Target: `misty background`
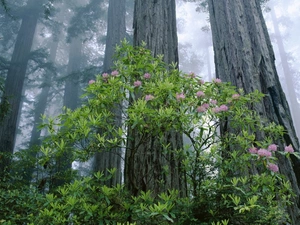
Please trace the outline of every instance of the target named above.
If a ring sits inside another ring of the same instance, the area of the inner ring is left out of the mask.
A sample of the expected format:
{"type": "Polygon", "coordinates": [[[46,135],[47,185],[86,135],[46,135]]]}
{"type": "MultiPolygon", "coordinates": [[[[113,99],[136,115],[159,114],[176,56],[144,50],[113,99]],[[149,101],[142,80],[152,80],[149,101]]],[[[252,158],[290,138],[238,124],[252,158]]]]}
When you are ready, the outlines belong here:
{"type": "MultiPolygon", "coordinates": [[[[28,148],[32,134],[37,127],[35,116],[38,109],[38,99],[42,97],[45,86],[49,87],[45,112],[40,113],[49,116],[55,116],[62,112],[64,95],[65,82],[72,77],[79,85],[79,97],[83,92],[84,88],[88,85],[88,81],[95,78],[96,74],[102,73],[105,47],[107,10],[108,2],[103,0],[101,4],[97,0],[83,1],[75,0],[58,2],[49,5],[49,14],[47,19],[39,18],[27,70],[26,80],[23,92],[21,116],[18,127],[18,134],[15,147],[16,150],[28,148]],[[57,46],[53,46],[53,40],[56,40],[57,46]]],[[[281,1],[271,0],[264,7],[264,15],[275,53],[277,70],[284,90],[289,102],[292,112],[296,130],[299,138],[300,127],[298,110],[300,98],[300,71],[299,67],[300,61],[299,31],[300,25],[300,2],[296,0],[281,1]]],[[[180,70],[187,72],[193,72],[208,81],[215,77],[213,49],[208,14],[197,9],[197,3],[177,0],[177,25],[179,45],[180,70]]],[[[0,17],[1,25],[0,39],[1,65],[0,75],[3,80],[6,75],[8,61],[11,57],[20,24],[19,20],[14,19],[14,13],[19,13],[25,1],[19,1],[19,9],[11,8],[12,18],[2,13],[0,17]]],[[[133,1],[127,1],[126,27],[127,39],[132,41],[133,1]]],[[[79,98],[78,106],[81,100],[79,98]]]]}

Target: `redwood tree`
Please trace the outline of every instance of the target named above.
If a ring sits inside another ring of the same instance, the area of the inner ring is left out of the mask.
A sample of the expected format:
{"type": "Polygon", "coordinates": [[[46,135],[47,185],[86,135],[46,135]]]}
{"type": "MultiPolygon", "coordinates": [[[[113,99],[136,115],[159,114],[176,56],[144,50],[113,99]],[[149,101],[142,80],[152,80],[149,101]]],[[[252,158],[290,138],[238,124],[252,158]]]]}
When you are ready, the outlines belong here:
{"type": "MultiPolygon", "coordinates": [[[[116,45],[120,44],[120,41],[124,39],[126,35],[125,14],[126,14],[125,7],[125,0],[110,0],[108,9],[107,30],[106,44],[104,61],[103,66],[103,71],[107,73],[111,73],[113,66],[113,57],[115,50],[116,45]]],[[[121,183],[121,156],[122,152],[120,147],[116,147],[108,152],[100,152],[96,153],[94,161],[94,171],[103,171],[107,175],[107,169],[116,168],[116,172],[113,177],[105,183],[110,186],[116,185],[117,183],[121,183]]],[[[114,123],[114,127],[121,127],[121,103],[116,104],[114,109],[112,109],[115,116],[114,123]]]]}
{"type": "MultiPolygon", "coordinates": [[[[295,131],[288,104],[280,83],[278,77],[274,62],[275,58],[266,26],[262,13],[259,0],[249,0],[245,1],[235,0],[208,0],[215,58],[216,76],[224,81],[233,83],[237,88],[241,88],[247,93],[258,90],[266,95],[261,102],[251,107],[261,116],[262,123],[267,122],[274,122],[279,125],[283,126],[286,132],[282,141],[274,140],[279,147],[283,149],[285,145],[292,145],[295,151],[299,152],[299,143],[295,131]]],[[[290,161],[278,154],[279,162],[280,172],[288,177],[291,183],[296,196],[293,203],[288,209],[289,214],[294,224],[300,224],[300,216],[298,207],[300,192],[299,193],[300,175],[300,160],[292,156],[290,161]]],[[[264,133],[260,133],[256,132],[256,139],[260,140],[264,139],[264,133]]],[[[224,125],[223,132],[230,131],[230,123],[227,127],[224,125]]]]}
{"type": "Polygon", "coordinates": [[[10,161],[8,155],[13,153],[15,140],[16,136],[17,120],[19,115],[22,91],[28,62],[34,35],[39,15],[42,10],[42,5],[43,1],[29,0],[27,4],[28,11],[25,12],[22,16],[22,21],[21,26],[18,33],[15,45],[7,75],[5,83],[4,93],[2,97],[2,101],[8,101],[9,103],[10,110],[8,114],[4,119],[0,127],[0,153],[1,153],[7,156],[0,158],[1,161],[0,166],[0,171],[3,172],[6,168],[10,166],[10,161]]]}
{"type": "MultiPolygon", "coordinates": [[[[158,138],[150,134],[146,138],[141,136],[137,130],[129,128],[125,160],[125,182],[130,191],[135,195],[140,191],[146,191],[151,190],[156,195],[162,191],[170,189],[175,189],[180,190],[183,197],[186,193],[184,176],[181,170],[181,164],[180,159],[175,152],[183,148],[182,134],[175,132],[165,132],[164,137],[164,143],[169,145],[166,153],[163,145],[158,138]],[[168,168],[169,173],[163,173],[164,166],[168,168]]],[[[134,45],[139,46],[145,41],[146,47],[151,50],[154,56],[163,55],[163,59],[166,64],[178,63],[178,46],[176,22],[176,17],[175,0],[136,0],[134,8],[134,19],[133,23],[134,33],[134,45]]]]}

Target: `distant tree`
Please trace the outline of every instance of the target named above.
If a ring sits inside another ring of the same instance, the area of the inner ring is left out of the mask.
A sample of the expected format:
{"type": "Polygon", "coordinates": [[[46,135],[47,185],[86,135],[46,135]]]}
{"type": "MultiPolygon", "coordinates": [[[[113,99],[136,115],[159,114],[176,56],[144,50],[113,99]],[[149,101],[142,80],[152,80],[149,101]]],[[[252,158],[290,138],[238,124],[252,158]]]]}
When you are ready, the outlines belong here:
{"type": "MultiPolygon", "coordinates": [[[[126,14],[125,4],[125,0],[110,0],[109,2],[107,24],[107,29],[106,44],[104,61],[103,66],[103,72],[108,73],[112,72],[113,65],[113,56],[115,52],[115,47],[125,38],[126,34],[125,16],[126,14]]],[[[120,147],[119,147],[106,152],[100,152],[96,153],[94,161],[94,171],[103,171],[106,176],[108,175],[107,169],[117,168],[113,178],[106,181],[107,186],[112,186],[118,184],[116,183],[121,183],[121,157],[122,151],[120,147]]],[[[114,123],[113,125],[117,127],[121,127],[122,118],[122,111],[121,107],[122,103],[121,101],[120,103],[115,105],[114,109],[112,109],[113,113],[115,116],[114,123]]]]}
{"type": "MultiPolygon", "coordinates": [[[[140,136],[138,130],[128,127],[128,137],[134,137],[127,140],[125,163],[125,183],[130,191],[135,195],[142,191],[146,191],[151,190],[155,196],[160,192],[172,189],[180,190],[183,197],[186,194],[185,181],[181,166],[181,161],[175,151],[183,149],[183,138],[181,133],[173,132],[165,132],[163,140],[158,138],[154,135],[148,134],[148,137],[140,136]],[[165,168],[168,172],[162,172],[165,168]]],[[[163,55],[163,61],[167,64],[175,63],[178,66],[178,47],[175,6],[175,0],[151,0],[147,1],[141,0],[136,0],[134,7],[134,19],[133,23],[134,33],[134,46],[140,46],[145,42],[147,48],[151,50],[154,56],[163,55]]],[[[143,73],[147,73],[147,71],[134,71],[136,80],[143,80],[143,73]]],[[[140,96],[137,90],[134,96],[140,96]]]]}
{"type": "Polygon", "coordinates": [[[288,56],[285,49],[283,40],[279,27],[279,22],[275,14],[274,9],[273,7],[270,12],[274,28],[275,33],[275,37],[276,43],[278,47],[279,52],[281,61],[281,64],[283,71],[285,79],[285,83],[286,83],[288,88],[286,89],[290,102],[290,106],[293,117],[295,128],[299,137],[300,134],[300,117],[296,115],[300,115],[300,106],[297,100],[296,89],[296,82],[294,82],[295,78],[295,77],[292,73],[288,60],[288,56]]]}
{"type": "MultiPolygon", "coordinates": [[[[28,163],[28,168],[23,168],[26,170],[25,173],[25,179],[29,182],[31,182],[33,173],[35,168],[34,163],[36,159],[36,148],[40,145],[41,139],[40,141],[41,131],[38,127],[42,122],[42,116],[43,114],[44,116],[47,105],[50,92],[51,85],[51,81],[53,81],[53,73],[46,71],[44,79],[41,85],[41,90],[40,94],[36,97],[36,101],[34,111],[33,126],[31,132],[29,143],[29,149],[30,153],[28,156],[27,160],[31,161],[31,163],[28,163]]],[[[53,63],[55,62],[55,58],[56,58],[59,40],[55,39],[50,45],[50,52],[49,61],[53,63]]]]}
{"type": "Polygon", "coordinates": [[[17,122],[19,114],[21,99],[22,92],[26,71],[27,65],[35,31],[37,23],[42,7],[42,1],[38,1],[30,0],[27,4],[27,9],[31,11],[22,15],[22,23],[20,28],[18,34],[10,64],[10,65],[5,83],[4,93],[2,97],[2,101],[8,101],[10,108],[9,114],[5,117],[2,125],[0,128],[0,152],[6,156],[1,158],[0,170],[3,172],[10,165],[10,161],[7,155],[13,153],[15,140],[16,136],[16,130],[17,122]]]}
{"type": "MultiPolygon", "coordinates": [[[[249,93],[258,90],[265,94],[262,102],[249,107],[253,109],[261,116],[261,123],[270,122],[283,126],[286,132],[284,136],[284,140],[272,140],[283,149],[285,145],[292,145],[295,151],[299,152],[299,143],[295,131],[288,104],[280,83],[275,66],[274,59],[274,54],[266,26],[263,17],[259,0],[252,0],[246,1],[232,0],[230,1],[208,0],[215,58],[216,76],[226,82],[230,82],[238,88],[242,89],[245,93],[249,93]]],[[[291,156],[292,163],[278,154],[280,172],[288,177],[291,183],[296,196],[293,204],[288,209],[289,214],[294,224],[299,224],[300,219],[299,202],[300,193],[299,189],[300,179],[300,162],[298,158],[291,156]]],[[[224,135],[228,132],[234,131],[228,117],[228,122],[223,124],[220,132],[224,135]]],[[[253,131],[257,140],[263,140],[267,131],[263,132],[253,131]]]]}

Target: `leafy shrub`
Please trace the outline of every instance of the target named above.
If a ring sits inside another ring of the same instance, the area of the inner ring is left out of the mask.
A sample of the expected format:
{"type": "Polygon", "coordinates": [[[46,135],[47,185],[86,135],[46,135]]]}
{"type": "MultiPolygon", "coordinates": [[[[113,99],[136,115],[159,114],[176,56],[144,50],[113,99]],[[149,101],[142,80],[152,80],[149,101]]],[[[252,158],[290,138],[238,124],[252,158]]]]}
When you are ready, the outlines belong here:
{"type": "MultiPolygon", "coordinates": [[[[142,47],[135,48],[124,42],[117,50],[116,70],[109,74],[98,75],[96,80],[91,80],[83,97],[85,101],[83,106],[73,111],[67,110],[56,118],[46,118],[41,128],[48,130],[49,135],[40,147],[39,168],[50,178],[57,164],[57,159],[66,154],[70,162],[75,160],[83,162],[89,161],[96,152],[110,151],[116,147],[124,147],[128,137],[126,131],[128,127],[134,128],[143,135],[156,135],[160,141],[166,132],[173,130],[184,134],[188,141],[184,148],[176,151],[176,155],[181,158],[187,187],[187,197],[180,198],[180,190],[169,190],[155,196],[151,190],[131,196],[123,185],[108,187],[102,184],[108,178],[99,173],[81,178],[72,177],[65,185],[49,191],[45,196],[30,191],[26,195],[20,194],[21,199],[14,203],[17,208],[16,213],[24,218],[25,212],[21,210],[23,203],[29,216],[26,220],[18,220],[24,223],[28,221],[32,224],[115,224],[119,223],[156,224],[276,224],[289,222],[286,210],[293,195],[290,184],[284,176],[278,173],[277,158],[278,154],[299,156],[290,148],[274,144],[274,141],[280,143],[284,132],[282,127],[266,123],[249,107],[258,103],[264,96],[257,91],[246,94],[227,83],[223,83],[219,78],[206,83],[193,74],[182,74],[176,69],[176,65],[166,65],[161,61],[162,57],[152,58],[151,52],[142,47]],[[122,102],[124,125],[123,129],[111,125],[114,117],[111,109],[122,102]],[[256,131],[268,134],[264,140],[257,140],[256,131]],[[28,197],[38,208],[34,210],[31,204],[27,207],[25,203],[28,197]],[[104,130],[99,135],[98,129],[104,130]]],[[[4,221],[18,221],[9,213],[9,208],[3,205],[4,221]]],[[[17,192],[6,197],[3,191],[1,198],[12,201],[17,192]]],[[[163,167],[162,173],[169,176],[169,168],[163,167]]],[[[167,152],[169,143],[164,143],[167,152]]],[[[114,171],[110,170],[112,177],[114,171]]]]}

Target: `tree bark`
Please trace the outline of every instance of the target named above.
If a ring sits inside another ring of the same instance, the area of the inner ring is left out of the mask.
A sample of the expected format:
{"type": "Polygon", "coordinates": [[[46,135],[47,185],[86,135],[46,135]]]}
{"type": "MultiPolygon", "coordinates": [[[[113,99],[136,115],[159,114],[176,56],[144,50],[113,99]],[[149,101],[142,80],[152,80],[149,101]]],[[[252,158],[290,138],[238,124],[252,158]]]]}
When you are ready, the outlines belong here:
{"type": "MultiPolygon", "coordinates": [[[[4,154],[12,154],[14,149],[14,145],[16,136],[16,129],[20,106],[21,100],[22,91],[26,73],[27,66],[37,23],[39,16],[39,12],[41,11],[42,1],[38,1],[38,3],[34,0],[28,2],[27,6],[31,11],[24,15],[22,19],[22,23],[18,33],[10,65],[5,83],[5,89],[4,94],[2,97],[2,101],[8,100],[10,107],[10,111],[8,115],[4,118],[3,122],[0,127],[0,152],[4,154]]],[[[3,172],[5,168],[9,168],[11,162],[10,161],[9,157],[3,157],[0,164],[0,171],[3,172]]]]}
{"type": "MultiPolygon", "coordinates": [[[[108,13],[107,28],[106,47],[103,67],[103,71],[107,73],[111,73],[113,66],[113,57],[115,50],[116,45],[120,44],[121,40],[125,38],[126,34],[125,15],[125,0],[110,0],[109,3],[108,13]]],[[[109,176],[107,169],[117,168],[116,172],[112,178],[104,183],[109,186],[114,186],[121,183],[122,178],[121,165],[121,160],[122,148],[116,148],[106,152],[102,152],[96,153],[94,161],[94,171],[103,171],[106,176],[109,176]]],[[[115,116],[114,126],[117,128],[121,126],[122,121],[121,116],[121,107],[122,103],[118,103],[112,110],[115,116]]]]}
{"type": "MultiPolygon", "coordinates": [[[[146,191],[151,190],[155,197],[161,192],[171,189],[176,189],[180,191],[181,196],[186,196],[186,184],[183,172],[181,169],[181,159],[176,155],[175,150],[183,149],[183,138],[182,134],[175,132],[166,132],[162,138],[164,143],[170,144],[168,151],[164,153],[165,150],[158,137],[152,136],[143,137],[137,130],[129,128],[125,160],[125,183],[134,196],[141,191],[146,191]],[[168,168],[168,172],[164,174],[164,168],[168,168]]],[[[175,63],[178,65],[178,46],[176,20],[175,0],[136,0],[134,8],[134,20],[133,24],[134,32],[134,45],[138,46],[145,42],[147,48],[151,50],[154,56],[163,55],[164,62],[168,64],[175,63]]]]}
{"type": "MultiPolygon", "coordinates": [[[[285,128],[284,143],[277,143],[281,149],[286,145],[291,144],[296,151],[299,152],[299,143],[295,131],[288,104],[284,93],[280,84],[274,61],[275,59],[272,47],[265,23],[260,6],[259,0],[249,0],[245,1],[235,0],[209,0],[209,9],[212,32],[215,57],[216,76],[226,82],[230,82],[238,88],[242,88],[247,93],[258,90],[266,95],[260,103],[255,105],[253,109],[261,115],[262,121],[266,120],[281,125],[285,128]]],[[[294,204],[287,209],[294,224],[300,224],[300,217],[298,205],[300,193],[299,189],[300,179],[300,161],[295,157],[291,157],[292,163],[284,157],[278,155],[280,171],[289,178],[296,196],[294,200],[294,204]]],[[[258,140],[262,140],[264,134],[258,132],[256,135],[258,140]]]]}

